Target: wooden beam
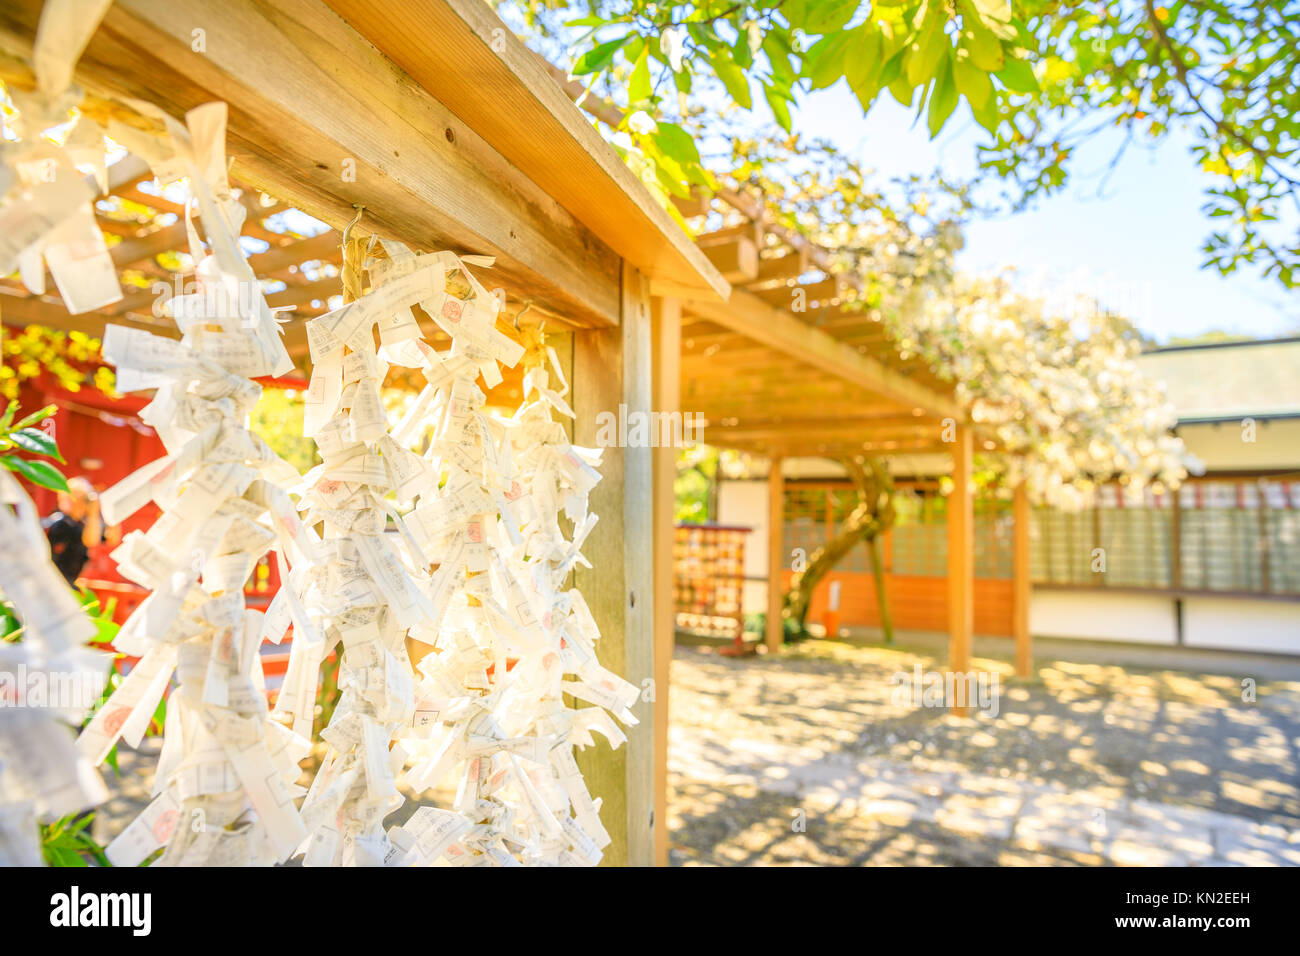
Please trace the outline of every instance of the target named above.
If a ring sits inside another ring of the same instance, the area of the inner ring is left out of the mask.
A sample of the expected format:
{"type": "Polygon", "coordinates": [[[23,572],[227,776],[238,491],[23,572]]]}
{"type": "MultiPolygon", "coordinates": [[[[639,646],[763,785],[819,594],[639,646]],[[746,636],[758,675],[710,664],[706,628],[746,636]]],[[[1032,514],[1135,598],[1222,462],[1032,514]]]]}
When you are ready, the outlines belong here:
{"type": "Polygon", "coordinates": [[[868,423],[847,423],[842,426],[837,423],[825,421],[809,424],[800,421],[762,425],[722,425],[710,421],[704,428],[704,442],[725,447],[732,441],[745,443],[766,442],[779,443],[792,441],[802,443],[833,442],[860,447],[868,445],[878,447],[887,442],[918,443],[928,447],[941,445],[938,427],[925,423],[915,426],[873,426],[868,423]]]}
{"type": "Polygon", "coordinates": [[[760,260],[758,272],[754,279],[754,283],[764,283],[782,280],[791,280],[796,279],[809,269],[807,252],[796,250],[774,257],[764,258],[760,260]]]}
{"type": "MultiPolygon", "coordinates": [[[[590,509],[601,517],[583,549],[593,568],[575,571],[575,581],[588,603],[603,636],[597,645],[599,663],[640,686],[653,677],[654,657],[653,611],[654,607],[653,528],[652,508],[653,482],[651,448],[603,448],[602,479],[591,494],[590,509]]],[[[647,280],[629,266],[623,267],[621,328],[575,332],[572,374],[575,442],[595,448],[597,414],[616,411],[624,403],[630,412],[651,410],[651,315],[647,280]]],[[[603,801],[601,817],[613,841],[606,849],[603,865],[647,866],[653,864],[653,750],[654,714],[642,702],[633,709],[641,723],[627,729],[628,743],[616,751],[603,746],[588,748],[577,755],[592,794],[603,801]]]]}
{"type": "MultiPolygon", "coordinates": [[[[951,444],[953,487],[947,502],[947,585],[949,637],[949,670],[960,676],[970,671],[973,640],[973,566],[974,562],[973,535],[973,499],[972,476],[973,438],[970,427],[959,425],[956,429],[956,441],[951,444]]],[[[967,716],[970,700],[960,706],[953,700],[952,712],[957,716],[967,716]]]]}
{"type": "Polygon", "coordinates": [[[784,486],[781,457],[772,457],[770,461],[768,483],[767,561],[767,573],[768,581],[765,641],[769,654],[779,653],[784,642],[783,608],[784,604],[783,572],[785,567],[783,532],[784,516],[784,486]]]}
{"type": "Polygon", "coordinates": [[[106,324],[117,324],[145,330],[170,338],[180,338],[178,328],[169,320],[160,320],[156,323],[132,319],[100,312],[91,312],[71,315],[61,301],[18,295],[0,294],[0,322],[9,327],[24,327],[28,325],[38,325],[62,331],[78,331],[95,338],[102,338],[106,324]]]}
{"type": "Polygon", "coordinates": [[[815,304],[838,303],[842,298],[848,286],[840,279],[832,277],[805,284],[794,284],[765,289],[752,293],[767,303],[788,310],[793,310],[797,295],[802,297],[802,306],[806,311],[815,304]]]}
{"type": "MultiPolygon", "coordinates": [[[[481,272],[483,283],[526,296],[578,326],[614,325],[618,319],[619,258],[605,242],[420,84],[414,81],[320,0],[279,0],[273,5],[237,0],[215,4],[194,0],[118,0],[110,8],[78,64],[77,81],[86,89],[115,99],[146,98],[176,117],[196,105],[222,99],[229,104],[228,149],[236,178],[340,229],[355,214],[354,203],[367,209],[358,235],[371,230],[425,250],[447,248],[496,256],[496,267],[481,272]],[[191,49],[196,24],[205,31],[205,52],[191,49]]],[[[17,0],[0,7],[0,46],[28,59],[42,4],[37,0],[17,0]]],[[[427,32],[427,21],[405,24],[419,50],[444,50],[465,74],[467,49],[447,36],[427,32]]],[[[499,106],[521,88],[517,77],[509,88],[484,91],[499,106]]],[[[518,140],[537,140],[535,125],[524,121],[510,127],[518,140]]],[[[420,8],[446,8],[444,3],[424,3],[420,8]]]]}
{"type": "Polygon", "coordinates": [[[334,10],[475,130],[483,139],[630,263],[650,279],[668,279],[694,289],[697,295],[724,300],[730,288],[656,199],[577,108],[536,57],[482,0],[388,0],[380,5],[369,0],[327,0],[334,10]]]}
{"type": "Polygon", "coordinates": [[[255,274],[261,278],[284,269],[291,265],[298,265],[304,262],[336,258],[341,246],[341,234],[333,229],[314,236],[299,240],[280,246],[274,246],[264,252],[250,256],[248,261],[255,274]]]}
{"type": "MultiPolygon", "coordinates": [[[[653,498],[654,554],[654,862],[657,867],[670,864],[667,806],[668,780],[668,739],[671,665],[675,641],[674,552],[676,503],[675,489],[677,449],[660,447],[653,450],[654,488],[653,498]]],[[[652,302],[652,344],[653,408],[660,412],[680,412],[680,303],[672,299],[654,298],[652,302]]]]}
{"type": "Polygon", "coordinates": [[[703,251],[707,258],[728,282],[742,282],[752,280],[758,275],[759,263],[758,246],[752,238],[745,236],[740,236],[730,240],[704,247],[703,251]]]}
{"type": "Polygon", "coordinates": [[[1029,608],[1031,595],[1030,544],[1030,505],[1026,487],[1023,481],[1014,488],[1013,507],[1013,635],[1015,642],[1016,674],[1021,677],[1029,677],[1033,672],[1032,639],[1029,623],[1029,608]]]}
{"type": "Polygon", "coordinates": [[[924,409],[928,413],[963,421],[965,416],[954,398],[934,391],[889,368],[879,361],[859,354],[851,347],[801,322],[790,313],[773,307],[749,292],[735,288],[728,304],[691,301],[688,307],[692,312],[835,376],[867,389],[887,400],[924,409]]]}

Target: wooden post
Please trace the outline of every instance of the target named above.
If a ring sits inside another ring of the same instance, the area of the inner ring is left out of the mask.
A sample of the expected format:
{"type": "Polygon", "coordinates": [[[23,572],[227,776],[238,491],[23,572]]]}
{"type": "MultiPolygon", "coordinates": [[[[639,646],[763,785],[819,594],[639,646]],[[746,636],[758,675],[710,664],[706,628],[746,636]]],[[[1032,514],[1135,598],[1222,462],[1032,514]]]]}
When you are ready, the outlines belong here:
{"type": "Polygon", "coordinates": [[[784,502],[784,486],[781,457],[772,457],[770,463],[768,486],[768,584],[766,626],[766,644],[768,652],[775,654],[780,650],[784,639],[784,631],[782,613],[784,603],[783,570],[785,566],[783,534],[784,502]]]}
{"type": "MultiPolygon", "coordinates": [[[[596,649],[600,663],[640,687],[653,675],[653,529],[651,509],[645,506],[652,498],[651,448],[603,448],[602,479],[591,495],[590,507],[600,518],[582,550],[593,567],[575,572],[575,584],[582,592],[602,633],[596,649]]],[[[650,411],[650,300],[646,278],[625,263],[622,268],[621,324],[618,328],[578,332],[573,335],[573,403],[577,444],[596,447],[597,416],[601,411],[618,415],[620,403],[629,411],[650,411]]],[[[601,818],[612,839],[601,865],[650,866],[653,862],[653,711],[640,701],[633,709],[641,723],[627,729],[628,743],[616,751],[601,743],[577,754],[592,796],[602,799],[601,818]]]]}
{"type": "Polygon", "coordinates": [[[1016,674],[1021,677],[1029,677],[1033,671],[1032,640],[1029,623],[1029,608],[1031,596],[1030,535],[1030,505],[1026,487],[1023,481],[1014,488],[1013,511],[1013,633],[1015,641],[1016,674]]]}
{"type": "MultiPolygon", "coordinates": [[[[653,515],[654,531],[654,781],[654,865],[669,866],[667,814],[668,773],[667,760],[671,661],[675,644],[674,553],[676,448],[660,446],[653,451],[654,487],[653,515]]],[[[652,302],[652,354],[653,406],[656,411],[667,414],[682,411],[680,397],[681,307],[676,299],[654,298],[652,302]]]]}
{"type": "MultiPolygon", "coordinates": [[[[950,642],[949,661],[950,670],[960,675],[970,671],[973,637],[973,500],[971,487],[973,444],[970,426],[960,425],[956,427],[955,442],[952,450],[953,464],[953,488],[947,503],[947,536],[948,608],[950,642]]],[[[956,706],[954,701],[953,713],[958,716],[967,716],[968,706],[956,706]]]]}

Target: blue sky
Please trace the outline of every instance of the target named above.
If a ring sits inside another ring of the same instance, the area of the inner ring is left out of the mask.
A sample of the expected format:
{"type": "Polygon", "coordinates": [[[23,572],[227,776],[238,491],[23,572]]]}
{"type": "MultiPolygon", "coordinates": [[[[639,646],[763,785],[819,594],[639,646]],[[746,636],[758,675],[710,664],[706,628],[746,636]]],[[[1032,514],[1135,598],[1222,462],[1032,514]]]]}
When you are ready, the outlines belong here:
{"type": "MultiPolygon", "coordinates": [[[[1100,136],[1077,150],[1066,189],[1023,213],[971,223],[958,263],[962,269],[980,272],[1015,265],[1023,291],[1053,295],[1069,290],[1088,293],[1135,320],[1144,333],[1161,342],[1214,329],[1256,337],[1300,334],[1300,293],[1288,293],[1275,281],[1244,270],[1226,278],[1201,268],[1200,246],[1211,229],[1200,210],[1208,177],[1201,174],[1186,149],[1187,139],[1167,138],[1155,147],[1134,143],[1099,193],[1104,174],[1121,141],[1119,133],[1100,136]]],[[[804,98],[794,125],[809,136],[828,139],[885,177],[929,173],[938,167],[951,176],[968,177],[976,168],[976,145],[984,136],[963,104],[933,142],[921,122],[913,126],[913,115],[884,94],[866,118],[844,83],[804,98]]]]}

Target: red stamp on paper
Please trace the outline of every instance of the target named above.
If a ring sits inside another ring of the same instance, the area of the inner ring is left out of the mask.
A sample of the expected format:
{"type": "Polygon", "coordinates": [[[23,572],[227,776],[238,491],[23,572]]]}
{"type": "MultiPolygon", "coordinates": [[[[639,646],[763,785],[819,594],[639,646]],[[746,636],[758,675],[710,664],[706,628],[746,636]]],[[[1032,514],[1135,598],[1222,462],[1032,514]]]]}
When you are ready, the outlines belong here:
{"type": "Polygon", "coordinates": [[[169,842],[175,831],[179,818],[178,810],[170,809],[165,811],[155,820],[152,831],[155,838],[160,844],[169,842]]]}
{"type": "Polygon", "coordinates": [[[461,319],[463,311],[462,303],[458,300],[453,298],[446,298],[442,308],[442,313],[445,318],[454,323],[459,323],[461,319]]]}
{"type": "Polygon", "coordinates": [[[124,706],[119,706],[109,710],[106,714],[104,724],[104,729],[107,734],[111,736],[117,735],[128,718],[130,714],[130,709],[124,706]]]}
{"type": "Polygon", "coordinates": [[[469,540],[474,543],[481,543],[483,539],[482,528],[481,522],[470,522],[467,531],[469,540]]]}

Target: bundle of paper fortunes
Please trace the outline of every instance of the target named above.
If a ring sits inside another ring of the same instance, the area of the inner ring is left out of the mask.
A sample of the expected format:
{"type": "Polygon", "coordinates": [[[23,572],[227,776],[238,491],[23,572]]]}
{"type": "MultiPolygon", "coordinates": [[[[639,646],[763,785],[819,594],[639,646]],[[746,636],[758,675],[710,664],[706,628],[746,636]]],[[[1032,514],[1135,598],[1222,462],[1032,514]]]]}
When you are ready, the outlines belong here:
{"type": "Polygon", "coordinates": [[[14,607],[24,627],[18,643],[0,642],[0,693],[5,699],[0,702],[0,866],[42,866],[37,820],[51,821],[107,800],[108,792],[94,767],[76,752],[72,728],[80,723],[85,713],[76,708],[76,696],[62,700],[62,690],[102,686],[105,656],[82,647],[95,633],[96,629],[51,561],[49,548],[33,503],[8,471],[0,470],[0,537],[7,544],[0,552],[0,592],[14,607]]]}
{"type": "MultiPolygon", "coordinates": [[[[466,268],[477,261],[444,254],[417,256],[397,243],[383,243],[386,257],[371,262],[372,293],[352,305],[392,315],[379,329],[386,359],[422,370],[428,383],[392,435],[396,447],[416,440],[423,425],[433,430],[424,457],[413,459],[400,481],[421,493],[418,504],[397,522],[413,565],[437,566],[427,585],[432,614],[413,623],[408,636],[434,648],[419,661],[413,716],[403,749],[411,754],[406,783],[419,794],[451,778],[459,783],[451,811],[421,806],[406,824],[389,829],[389,865],[449,863],[461,865],[596,863],[609,839],[575,762],[572,748],[591,742],[590,730],[599,729],[617,746],[625,737],[602,707],[613,709],[627,724],[639,690],[596,664],[593,644],[600,636],[580,593],[559,591],[596,519],[586,509],[587,494],[599,479],[597,454],[570,446],[563,428],[549,419],[550,406],[571,414],[539,368],[528,376],[529,403],[512,418],[485,414],[479,376],[489,388],[502,382],[498,363],[513,367],[524,349],[495,327],[499,304],[466,268]],[[419,339],[408,307],[416,302],[452,339],[450,352],[436,353],[419,339]],[[563,704],[564,691],[599,705],[576,713],[563,704]],[[566,540],[558,526],[561,507],[576,524],[573,541],[566,540]],[[564,683],[565,673],[577,673],[582,680],[564,683]],[[450,289],[453,274],[465,296],[450,289]]],[[[336,314],[325,324],[347,329],[346,319],[336,314]]]]}
{"type": "MultiPolygon", "coordinates": [[[[181,341],[110,325],[102,346],[123,391],[158,390],[140,417],[158,431],[168,453],[104,493],[104,518],[114,525],[152,500],[164,513],[147,533],[133,532],[113,554],[123,574],[152,592],[123,626],[116,647],[140,660],[84,730],[77,748],[98,763],[120,739],[138,745],[174,675],[152,803],[108,848],[115,865],[135,865],[163,847],[162,864],[266,864],[303,852],[307,865],[595,865],[609,840],[573,755],[599,731],[616,747],[625,739],[611,713],[629,725],[639,690],[596,663],[597,627],[580,593],[563,587],[597,518],[586,508],[600,454],[572,446],[552,410],[573,417],[554,351],[528,370],[524,405],[511,418],[487,413],[479,379],[490,390],[525,350],[496,327],[500,304],[468,270],[491,259],[417,253],[385,241],[365,263],[370,292],[307,324],[313,369],[305,426],[324,462],[303,479],[246,426],[261,376],[283,374],[292,367],[260,288],[236,240],[245,214],[226,181],[224,104],[199,107],[180,124],[144,103],[134,104],[169,132],[165,143],[116,123],[108,131],[149,164],[164,184],[185,176],[203,222],[206,250],[185,207],[198,291],[170,300],[181,341]],[[320,667],[339,646],[341,697],[322,736],[329,749],[298,813],[298,763],[310,752],[320,667]],[[391,365],[421,370],[428,383],[391,434],[379,393],[391,365]],[[257,562],[274,550],[283,584],[265,616],[244,606],[243,585],[257,562]],[[259,655],[262,641],[281,642],[292,626],[291,661],[273,713],[269,713],[259,655]],[[450,809],[421,806],[407,822],[384,831],[384,819],[403,803],[399,782],[419,795],[455,783],[450,809]],[[450,352],[438,353],[424,340],[411,307],[418,305],[452,338],[450,352]],[[416,670],[407,651],[410,639],[425,649],[416,670]],[[595,706],[574,710],[564,703],[566,693],[595,706]],[[560,382],[553,390],[546,357],[560,382]]],[[[65,158],[50,181],[27,191],[0,240],[0,262],[41,283],[46,261],[68,305],[88,310],[120,296],[108,254],[63,267],[60,251],[66,243],[104,244],[87,206],[95,191],[65,158]]],[[[21,812],[65,807],[69,768],[84,766],[67,747],[58,775],[21,812]]],[[[78,637],[62,603],[43,602],[58,619],[33,627],[62,647],[78,637]]],[[[17,603],[37,600],[18,583],[17,603]]]]}
{"type": "MultiPolygon", "coordinates": [[[[75,750],[73,729],[85,718],[85,698],[97,699],[108,663],[104,655],[83,646],[97,631],[54,565],[33,503],[8,470],[0,470],[0,534],[7,545],[0,555],[0,595],[11,604],[23,628],[19,641],[0,643],[0,865],[41,865],[37,819],[48,821],[94,806],[108,796],[97,771],[75,750]]],[[[66,128],[80,92],[69,88],[74,53],[63,53],[67,39],[47,29],[37,43],[37,90],[6,89],[18,115],[0,146],[0,275],[16,270],[33,296],[45,294],[47,268],[71,313],[102,307],[121,298],[116,272],[90,205],[107,183],[103,130],[84,116],[66,128]],[[60,146],[41,135],[56,125],[66,129],[60,146]],[[77,164],[93,166],[93,177],[82,176],[77,164]]]]}
{"type": "Polygon", "coordinates": [[[117,386],[121,391],[158,390],[140,417],[156,429],[169,454],[122,480],[102,496],[105,521],[116,524],[152,500],[164,512],[147,533],[132,532],[112,554],[122,575],[152,591],[126,622],[114,643],[121,652],[141,658],[78,739],[81,751],[99,762],[120,738],[137,745],[175,671],[179,684],[170,694],[153,801],[109,847],[108,856],[115,865],[135,865],[163,845],[162,865],[263,864],[286,860],[307,832],[293,803],[300,763],[311,742],[269,717],[259,653],[263,632],[262,613],[246,608],[243,588],[257,562],[273,547],[295,564],[314,562],[320,542],[300,522],[284,487],[298,480],[298,473],[247,428],[248,412],[261,394],[252,377],[283,373],[292,367],[260,289],[236,242],[244,208],[230,194],[225,175],[223,103],[191,110],[185,128],[168,121],[174,155],[156,163],[186,174],[211,251],[205,256],[187,212],[198,290],[172,299],[168,306],[182,334],[180,342],[116,325],[107,328],[102,352],[117,368],[117,386]]]}

